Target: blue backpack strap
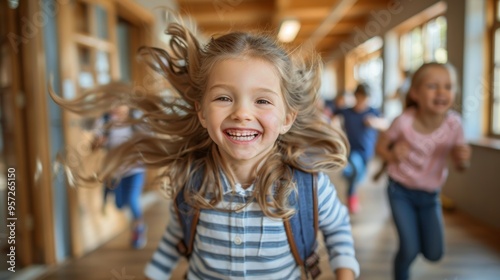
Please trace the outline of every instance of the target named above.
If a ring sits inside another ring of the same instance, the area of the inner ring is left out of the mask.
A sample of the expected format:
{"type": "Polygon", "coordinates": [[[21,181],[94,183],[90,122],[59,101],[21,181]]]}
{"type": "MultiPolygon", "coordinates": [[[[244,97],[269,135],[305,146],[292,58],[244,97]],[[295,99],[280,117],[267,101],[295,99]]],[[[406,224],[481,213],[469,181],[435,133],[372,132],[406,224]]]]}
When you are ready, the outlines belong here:
{"type": "Polygon", "coordinates": [[[315,251],[317,246],[318,217],[317,186],[317,175],[308,173],[295,169],[293,177],[297,184],[298,194],[292,194],[289,198],[290,205],[296,208],[296,212],[289,220],[285,220],[284,223],[291,250],[297,264],[304,267],[306,273],[311,275],[315,279],[320,272],[318,266],[319,258],[315,251]]]}
{"type": "MultiPolygon", "coordinates": [[[[179,241],[177,245],[177,249],[180,254],[189,257],[192,251],[195,237],[198,220],[200,212],[199,208],[193,207],[185,201],[185,187],[183,187],[176,196],[174,201],[175,205],[175,209],[183,232],[183,239],[179,241]]],[[[199,170],[195,175],[192,181],[193,183],[193,190],[196,191],[200,189],[202,180],[202,176],[203,172],[199,170]]]]}

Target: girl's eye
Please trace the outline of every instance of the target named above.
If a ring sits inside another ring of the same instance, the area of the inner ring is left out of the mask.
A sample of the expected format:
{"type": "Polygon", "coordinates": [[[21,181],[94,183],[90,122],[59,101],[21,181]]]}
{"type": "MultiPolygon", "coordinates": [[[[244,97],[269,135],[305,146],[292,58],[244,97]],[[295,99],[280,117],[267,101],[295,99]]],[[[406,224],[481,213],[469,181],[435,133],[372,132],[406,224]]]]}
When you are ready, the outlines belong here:
{"type": "Polygon", "coordinates": [[[219,97],[218,96],[215,100],[215,101],[219,101],[230,102],[231,101],[229,97],[223,96],[219,97]]]}
{"type": "Polygon", "coordinates": [[[257,99],[257,104],[270,104],[272,103],[267,100],[263,99],[259,99],[258,101],[257,99]]]}

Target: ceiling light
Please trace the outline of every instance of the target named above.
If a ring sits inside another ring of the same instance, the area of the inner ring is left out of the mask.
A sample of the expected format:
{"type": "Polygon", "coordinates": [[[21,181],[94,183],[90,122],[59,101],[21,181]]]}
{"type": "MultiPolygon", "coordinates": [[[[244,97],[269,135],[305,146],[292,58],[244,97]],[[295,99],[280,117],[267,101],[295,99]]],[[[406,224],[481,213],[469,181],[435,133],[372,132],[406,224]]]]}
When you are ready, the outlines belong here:
{"type": "Polygon", "coordinates": [[[278,35],[278,40],[285,43],[292,42],[295,38],[297,34],[300,29],[300,23],[298,20],[292,19],[288,19],[290,20],[285,20],[281,23],[280,28],[278,35]]]}

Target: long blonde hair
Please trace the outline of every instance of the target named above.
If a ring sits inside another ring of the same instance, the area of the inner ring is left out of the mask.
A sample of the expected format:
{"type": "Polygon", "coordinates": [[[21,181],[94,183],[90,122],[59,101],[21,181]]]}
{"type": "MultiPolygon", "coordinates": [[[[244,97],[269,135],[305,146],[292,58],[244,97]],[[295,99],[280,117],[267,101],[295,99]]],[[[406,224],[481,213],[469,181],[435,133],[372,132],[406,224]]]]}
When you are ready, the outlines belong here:
{"type": "Polygon", "coordinates": [[[204,46],[197,39],[182,23],[171,23],[165,32],[171,36],[168,50],[143,46],[139,51],[140,58],[169,81],[178,94],[167,98],[158,94],[139,95],[122,84],[112,84],[91,90],[76,99],[67,101],[50,92],[55,101],[66,109],[84,115],[97,108],[103,109],[115,103],[127,103],[130,107],[142,110],[144,114],[139,121],[153,133],[139,135],[117,148],[109,151],[103,162],[104,168],[95,176],[100,180],[108,179],[114,171],[139,162],[150,168],[165,168],[164,174],[175,194],[185,187],[186,201],[202,209],[213,208],[222,200],[223,192],[220,171],[227,173],[227,167],[223,165],[217,147],[199,121],[195,104],[201,103],[209,75],[215,64],[224,59],[240,57],[258,58],[274,65],[281,79],[281,84],[287,110],[298,113],[296,119],[290,130],[279,138],[268,158],[256,173],[254,198],[260,205],[265,215],[284,219],[293,213],[287,198],[297,187],[292,181],[292,167],[309,172],[329,172],[345,165],[348,146],[344,134],[325,122],[315,105],[320,82],[321,63],[319,57],[313,54],[305,58],[293,57],[269,35],[235,32],[212,39],[204,46]],[[193,188],[195,178],[201,174],[201,189],[193,188]],[[212,200],[205,200],[209,193],[212,200]]]}

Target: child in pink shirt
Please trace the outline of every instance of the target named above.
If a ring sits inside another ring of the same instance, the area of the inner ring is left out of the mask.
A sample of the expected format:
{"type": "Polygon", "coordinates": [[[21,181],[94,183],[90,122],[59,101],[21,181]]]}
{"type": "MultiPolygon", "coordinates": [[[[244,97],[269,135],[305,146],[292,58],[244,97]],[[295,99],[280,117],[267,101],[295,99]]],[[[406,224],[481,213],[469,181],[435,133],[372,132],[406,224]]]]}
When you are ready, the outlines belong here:
{"type": "Polygon", "coordinates": [[[465,144],[464,139],[460,116],[454,111],[450,111],[445,115],[441,125],[430,133],[424,134],[416,130],[412,125],[416,120],[417,111],[416,108],[407,108],[393,123],[388,131],[386,131],[386,137],[395,142],[403,142],[408,150],[408,155],[401,160],[394,162],[388,166],[388,174],[392,179],[401,183],[411,189],[422,190],[432,192],[439,190],[444,183],[448,175],[447,160],[447,156],[454,147],[465,144]]]}
{"type": "Polygon", "coordinates": [[[389,178],[388,195],[392,213],[399,237],[399,249],[394,260],[394,276],[395,280],[408,279],[410,267],[416,257],[420,252],[428,260],[437,261],[442,257],[444,248],[442,215],[439,196],[440,190],[448,175],[447,158],[450,154],[457,170],[464,170],[468,165],[471,154],[470,148],[464,141],[463,131],[459,114],[450,110],[455,99],[456,91],[456,72],[450,64],[428,63],[421,66],[413,76],[408,98],[408,108],[398,117],[394,121],[388,130],[380,136],[376,149],[378,154],[388,162],[388,172],[389,178]]]}

